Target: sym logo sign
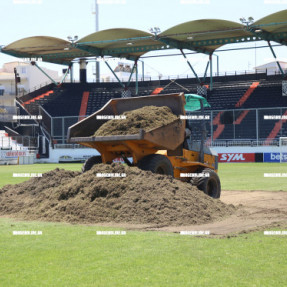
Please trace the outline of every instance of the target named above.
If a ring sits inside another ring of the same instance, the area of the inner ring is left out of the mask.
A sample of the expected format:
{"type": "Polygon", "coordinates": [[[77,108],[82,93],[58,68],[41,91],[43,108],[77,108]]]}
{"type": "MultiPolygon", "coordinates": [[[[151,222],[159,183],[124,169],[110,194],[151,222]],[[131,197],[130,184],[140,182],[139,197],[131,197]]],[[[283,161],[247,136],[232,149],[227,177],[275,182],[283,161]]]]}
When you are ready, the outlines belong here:
{"type": "MultiPolygon", "coordinates": [[[[279,152],[276,152],[272,153],[264,153],[264,162],[280,162],[280,154],[279,152]]],[[[287,153],[282,153],[281,157],[282,162],[287,162],[287,153]]]]}
{"type": "Polygon", "coordinates": [[[253,153],[220,153],[219,156],[219,162],[255,162],[255,154],[253,153]]]}

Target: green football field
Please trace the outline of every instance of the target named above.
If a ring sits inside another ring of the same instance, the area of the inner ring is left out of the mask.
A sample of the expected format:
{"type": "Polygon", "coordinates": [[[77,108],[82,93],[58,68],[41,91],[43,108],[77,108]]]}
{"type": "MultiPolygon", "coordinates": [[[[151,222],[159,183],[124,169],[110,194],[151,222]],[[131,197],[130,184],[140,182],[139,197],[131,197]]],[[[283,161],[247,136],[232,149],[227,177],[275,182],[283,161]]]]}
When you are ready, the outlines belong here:
{"type": "MultiPolygon", "coordinates": [[[[125,231],[119,228],[109,228],[90,225],[75,225],[63,223],[30,222],[17,220],[7,217],[0,217],[0,286],[14,287],[55,286],[59,287],[98,286],[181,286],[285,286],[287,279],[286,264],[287,236],[267,236],[261,231],[221,238],[209,236],[198,237],[194,236],[184,236],[177,233],[157,232],[127,231],[125,235],[97,235],[98,231],[125,231]],[[42,235],[12,235],[16,231],[41,231],[42,235]]],[[[285,173],[287,165],[279,164],[220,164],[219,171],[223,190],[287,190],[287,178],[264,178],[264,173],[285,173]]],[[[57,167],[73,170],[80,170],[81,164],[44,164],[40,165],[14,166],[0,166],[0,185],[17,183],[27,179],[13,177],[13,173],[43,173],[57,167]]],[[[287,230],[287,225],[279,228],[272,228],[266,230],[287,230]]]]}
{"type": "MultiPolygon", "coordinates": [[[[218,170],[221,181],[222,189],[225,190],[264,190],[275,191],[282,190],[287,191],[287,177],[264,177],[264,174],[269,173],[287,173],[287,164],[273,163],[221,163],[218,170]]],[[[21,182],[28,179],[27,178],[13,177],[13,174],[18,173],[43,173],[56,168],[62,168],[70,170],[76,170],[80,171],[82,164],[36,164],[34,165],[0,166],[0,188],[6,184],[12,184],[21,182]]]]}

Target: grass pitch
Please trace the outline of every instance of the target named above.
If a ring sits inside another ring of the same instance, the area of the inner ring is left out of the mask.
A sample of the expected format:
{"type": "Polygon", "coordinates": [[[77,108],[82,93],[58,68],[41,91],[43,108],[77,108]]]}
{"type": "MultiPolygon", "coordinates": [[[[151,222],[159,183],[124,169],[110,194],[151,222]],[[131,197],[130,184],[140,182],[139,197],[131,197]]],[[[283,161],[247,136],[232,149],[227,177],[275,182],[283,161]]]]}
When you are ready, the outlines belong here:
{"type": "MultiPolygon", "coordinates": [[[[0,217],[0,286],[14,287],[55,286],[59,287],[118,286],[173,286],[259,286],[285,286],[287,278],[286,267],[286,236],[265,236],[262,231],[230,237],[221,238],[185,236],[173,233],[155,232],[139,232],[127,231],[127,235],[97,235],[97,231],[120,229],[83,225],[72,225],[61,223],[29,222],[14,221],[12,218],[0,217]],[[42,235],[13,235],[13,231],[42,231],[42,235]]],[[[281,164],[230,164],[219,164],[219,175],[221,179],[223,190],[286,190],[286,185],[287,178],[264,178],[264,173],[284,173],[287,165],[281,164]]],[[[14,178],[12,173],[43,173],[57,167],[73,170],[80,170],[82,164],[41,164],[43,165],[7,166],[0,166],[0,185],[11,184],[27,180],[27,178],[14,178]]],[[[287,227],[278,230],[287,230],[287,227]]]]}
{"type": "MultiPolygon", "coordinates": [[[[254,190],[277,191],[284,190],[282,191],[287,191],[287,177],[264,177],[264,173],[287,173],[287,164],[273,163],[220,163],[218,171],[222,186],[222,190],[254,190]]],[[[73,163],[71,164],[37,164],[33,165],[5,166],[0,166],[0,187],[1,187],[7,184],[13,184],[22,182],[29,178],[21,177],[13,177],[13,173],[43,173],[56,168],[62,168],[70,170],[81,170],[82,164],[77,164],[73,163]]]]}
{"type": "Polygon", "coordinates": [[[287,174],[287,163],[223,163],[219,165],[219,176],[221,181],[222,189],[225,190],[246,190],[251,191],[251,190],[274,191],[287,191],[287,177],[264,177],[264,174],[268,173],[287,174]]]}
{"type": "Polygon", "coordinates": [[[137,232],[127,231],[126,235],[97,235],[97,231],[110,230],[116,230],[96,226],[74,225],[37,222],[18,222],[5,218],[0,218],[0,278],[1,286],[26,287],[42,286],[73,287],[101,286],[105,287],[114,286],[176,286],[180,287],[186,286],[285,286],[287,277],[286,268],[286,238],[282,236],[267,236],[260,232],[245,234],[229,238],[215,238],[187,236],[172,233],[156,232],[137,232]],[[13,231],[42,231],[42,235],[34,236],[22,235],[13,235],[13,231]]]}

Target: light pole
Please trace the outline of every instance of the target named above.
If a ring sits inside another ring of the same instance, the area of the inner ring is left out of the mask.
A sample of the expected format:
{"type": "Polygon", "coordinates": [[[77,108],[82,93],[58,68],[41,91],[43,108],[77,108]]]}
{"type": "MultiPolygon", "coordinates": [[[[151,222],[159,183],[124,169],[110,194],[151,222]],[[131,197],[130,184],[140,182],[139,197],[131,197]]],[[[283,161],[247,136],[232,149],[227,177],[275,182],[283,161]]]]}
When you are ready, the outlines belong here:
{"type": "MultiPolygon", "coordinates": [[[[95,11],[92,13],[95,14],[95,31],[98,32],[99,30],[99,9],[98,0],[95,0],[95,11]]],[[[96,82],[100,82],[100,62],[96,60],[96,65],[95,63],[96,67],[96,82]]]]}

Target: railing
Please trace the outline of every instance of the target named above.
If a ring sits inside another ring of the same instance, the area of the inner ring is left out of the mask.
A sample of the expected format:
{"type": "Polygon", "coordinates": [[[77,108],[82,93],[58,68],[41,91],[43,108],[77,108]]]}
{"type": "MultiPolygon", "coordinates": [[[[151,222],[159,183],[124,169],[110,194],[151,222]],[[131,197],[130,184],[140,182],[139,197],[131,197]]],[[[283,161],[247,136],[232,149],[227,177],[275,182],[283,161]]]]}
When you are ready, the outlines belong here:
{"type": "MultiPolygon", "coordinates": [[[[269,115],[275,113],[281,115],[283,115],[287,107],[283,107],[279,108],[248,109],[248,119],[243,119],[244,124],[250,130],[251,128],[251,133],[239,128],[242,124],[235,124],[235,115],[245,110],[246,109],[228,110],[205,111],[203,115],[208,115],[211,117],[206,121],[207,133],[209,135],[207,143],[211,146],[262,146],[267,145],[278,146],[278,140],[276,139],[267,140],[272,128],[278,120],[264,120],[264,115],[269,115]],[[233,123],[224,125],[226,128],[218,139],[213,139],[213,132],[217,129],[217,125],[213,125],[213,121],[219,112],[231,112],[234,116],[233,123]],[[270,123],[267,129],[265,126],[267,122],[270,123]]],[[[79,121],[79,116],[59,117],[52,117],[48,115],[48,123],[46,123],[47,119],[43,119],[43,126],[49,124],[48,128],[51,128],[51,137],[56,148],[63,148],[63,145],[67,145],[67,132],[69,127],[79,121]]],[[[190,120],[190,124],[194,133],[193,136],[193,140],[199,140],[201,132],[200,120],[190,120]]],[[[282,128],[278,133],[278,137],[287,136],[282,128]]]]}
{"type": "Polygon", "coordinates": [[[23,136],[14,136],[10,137],[4,136],[0,136],[0,146],[1,150],[13,149],[16,150],[27,150],[30,148],[37,148],[38,146],[38,139],[37,137],[23,136]]]}
{"type": "Polygon", "coordinates": [[[264,140],[241,140],[243,141],[237,140],[222,140],[218,141],[216,140],[211,143],[212,142],[206,142],[206,145],[212,147],[235,147],[233,146],[240,147],[244,147],[249,146],[247,147],[264,146],[279,146],[279,140],[272,140],[268,141],[264,140]]]}
{"type": "Polygon", "coordinates": [[[29,90],[18,91],[18,97],[21,97],[25,95],[29,94],[38,90],[48,85],[54,83],[51,80],[50,81],[46,81],[33,87],[34,88],[30,88],[29,90]]]}
{"type": "Polygon", "coordinates": [[[41,122],[44,129],[50,134],[52,133],[52,118],[50,114],[41,106],[39,106],[39,115],[43,116],[42,117],[42,121],[41,122]]]}
{"type": "Polygon", "coordinates": [[[80,149],[78,148],[84,149],[88,149],[88,147],[78,144],[55,144],[54,147],[56,149],[80,149]]]}
{"type": "MultiPolygon", "coordinates": [[[[150,81],[167,80],[188,79],[194,79],[196,78],[194,74],[190,73],[183,73],[185,74],[167,75],[159,74],[158,76],[152,75],[153,76],[145,75],[146,76],[139,75],[138,80],[139,81],[150,81]]],[[[264,75],[264,78],[267,74],[267,70],[261,71],[263,70],[244,70],[238,71],[234,70],[236,71],[213,72],[212,75],[214,77],[240,76],[249,75],[264,75]]],[[[106,83],[110,82],[113,83],[118,82],[116,78],[112,76],[108,77],[106,78],[101,77],[100,82],[102,83],[106,83]]],[[[272,76],[281,75],[281,71],[276,71],[272,72],[268,71],[268,76],[272,76]]],[[[197,74],[199,78],[203,78],[204,77],[204,73],[199,73],[197,74]]],[[[128,75],[127,78],[121,78],[120,76],[120,80],[123,82],[128,80],[128,75]]],[[[79,83],[79,80],[74,79],[72,83],[79,83]]],[[[132,77],[131,82],[135,82],[136,80],[137,79],[133,78],[132,77]]],[[[207,78],[209,78],[211,73],[207,73],[207,78]]],[[[93,80],[89,82],[96,82],[96,79],[91,79],[93,80]]],[[[65,80],[66,83],[70,82],[69,80],[65,80]]],[[[283,70],[286,74],[287,70],[287,69],[283,70]]]]}

